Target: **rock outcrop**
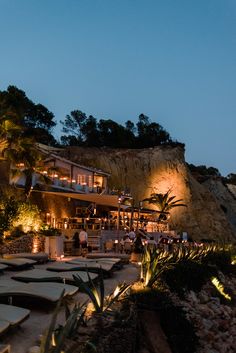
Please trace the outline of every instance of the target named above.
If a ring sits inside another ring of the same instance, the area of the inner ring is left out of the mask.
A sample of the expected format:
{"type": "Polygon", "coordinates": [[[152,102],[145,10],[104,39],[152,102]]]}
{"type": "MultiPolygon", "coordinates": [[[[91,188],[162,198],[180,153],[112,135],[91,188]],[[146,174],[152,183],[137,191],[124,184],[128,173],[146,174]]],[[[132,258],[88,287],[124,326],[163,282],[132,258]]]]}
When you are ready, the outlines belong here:
{"type": "Polygon", "coordinates": [[[179,146],[174,148],[165,146],[145,149],[126,149],[90,148],[70,147],[64,151],[64,157],[71,159],[75,162],[93,167],[99,168],[111,174],[108,187],[112,188],[129,189],[137,205],[139,201],[149,196],[153,192],[159,192],[164,193],[170,189],[177,199],[182,199],[187,206],[176,208],[171,211],[171,226],[179,232],[186,231],[194,240],[207,239],[213,239],[227,241],[235,239],[235,232],[227,218],[225,213],[217,199],[207,187],[197,182],[192,176],[187,167],[184,157],[184,149],[179,146]]]}

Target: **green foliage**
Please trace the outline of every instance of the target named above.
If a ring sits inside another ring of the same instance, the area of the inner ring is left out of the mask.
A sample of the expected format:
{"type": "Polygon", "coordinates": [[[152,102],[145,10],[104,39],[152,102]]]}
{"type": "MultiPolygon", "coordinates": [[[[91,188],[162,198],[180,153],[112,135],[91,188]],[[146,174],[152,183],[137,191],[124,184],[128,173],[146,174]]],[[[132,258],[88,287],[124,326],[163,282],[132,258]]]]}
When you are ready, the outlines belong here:
{"type": "Polygon", "coordinates": [[[79,288],[79,289],[86,293],[89,297],[92,303],[95,312],[99,313],[106,312],[111,306],[114,302],[118,300],[120,296],[126,292],[129,288],[130,286],[124,283],[117,287],[114,292],[109,296],[105,299],[104,281],[102,271],[101,269],[100,273],[97,287],[96,287],[89,274],[89,272],[87,272],[89,281],[88,282],[84,282],[82,278],[78,274],[73,276],[75,281],[75,286],[76,284],[79,288]]]}
{"type": "Polygon", "coordinates": [[[193,174],[197,174],[201,176],[219,176],[221,175],[218,169],[214,167],[207,167],[204,165],[202,165],[196,166],[192,164],[188,164],[188,166],[190,170],[193,174]]]}
{"type": "Polygon", "coordinates": [[[171,190],[169,190],[165,193],[152,193],[150,197],[143,200],[141,201],[150,203],[151,204],[155,205],[160,213],[159,218],[160,222],[162,220],[167,220],[168,216],[170,210],[177,207],[186,207],[186,204],[182,203],[183,200],[181,199],[176,200],[176,196],[171,196],[171,190]]]}
{"type": "MultiPolygon", "coordinates": [[[[23,138],[28,137],[33,137],[36,141],[48,144],[55,144],[56,142],[51,133],[52,129],[56,124],[54,120],[54,115],[46,107],[41,104],[35,104],[26,96],[25,92],[21,90],[14,86],[9,86],[6,91],[0,91],[0,123],[5,119],[10,122],[15,126],[19,126],[20,127],[14,134],[23,138]]],[[[6,137],[9,138],[10,136],[6,137]]]]}
{"type": "Polygon", "coordinates": [[[13,196],[8,197],[4,195],[1,195],[1,202],[0,206],[1,210],[0,215],[0,234],[3,234],[4,231],[7,231],[11,229],[13,222],[16,218],[18,215],[18,211],[19,203],[15,200],[13,196]]]}
{"type": "Polygon", "coordinates": [[[209,281],[213,274],[215,274],[214,269],[200,263],[196,262],[192,260],[182,260],[177,263],[173,268],[169,269],[163,273],[162,278],[169,287],[171,291],[176,292],[180,297],[184,297],[185,292],[192,290],[196,292],[199,292],[204,284],[209,281]]]}
{"type": "Polygon", "coordinates": [[[146,250],[142,260],[141,273],[141,279],[145,287],[149,287],[152,288],[156,283],[158,279],[164,280],[172,290],[183,296],[186,289],[187,290],[192,290],[199,291],[204,283],[215,273],[214,269],[203,263],[204,259],[215,251],[216,247],[208,246],[207,247],[195,248],[193,249],[185,247],[176,247],[171,253],[159,250],[153,252],[146,250]]]}
{"type": "Polygon", "coordinates": [[[232,256],[232,249],[229,247],[220,247],[216,246],[211,249],[213,250],[209,252],[202,261],[203,264],[207,264],[216,268],[226,274],[231,272],[232,270],[232,266],[231,262],[232,256]]]}
{"type": "Polygon", "coordinates": [[[225,183],[229,184],[233,184],[236,185],[236,174],[232,173],[230,173],[230,175],[229,173],[225,179],[225,183]]]}
{"type": "Polygon", "coordinates": [[[25,178],[24,193],[25,191],[26,198],[29,198],[30,192],[31,192],[33,175],[38,164],[41,160],[41,156],[39,152],[33,147],[33,140],[29,138],[25,138],[20,137],[17,141],[3,151],[3,155],[8,161],[17,166],[20,163],[24,165],[24,169],[16,169],[12,170],[12,176],[14,177],[18,175],[24,174],[25,178]]]}
{"type": "Polygon", "coordinates": [[[26,232],[32,230],[38,231],[40,228],[42,224],[39,208],[35,205],[28,202],[19,202],[18,205],[17,215],[15,219],[14,219],[12,223],[12,227],[17,227],[21,226],[24,231],[26,232]]]}
{"type": "Polygon", "coordinates": [[[63,291],[52,316],[51,322],[48,329],[43,337],[40,349],[40,353],[61,353],[65,352],[64,347],[65,349],[65,339],[68,338],[72,339],[78,334],[78,330],[80,326],[84,323],[84,315],[86,310],[83,306],[76,306],[70,311],[67,305],[65,305],[66,319],[65,324],[57,327],[56,326],[57,317],[61,307],[64,294],[64,291],[63,291]]]}
{"type": "Polygon", "coordinates": [[[41,228],[40,232],[42,235],[49,236],[61,236],[61,231],[58,229],[50,227],[46,225],[45,225],[41,228]]]}
{"type": "Polygon", "coordinates": [[[32,230],[36,230],[36,231],[40,228],[42,223],[41,219],[40,212],[37,206],[28,202],[24,202],[17,200],[14,196],[10,196],[3,194],[1,196],[1,201],[0,206],[1,210],[0,215],[0,231],[1,235],[4,231],[10,231],[14,233],[19,235],[27,231],[32,230]]]}
{"type": "Polygon", "coordinates": [[[65,121],[61,122],[63,127],[62,131],[66,134],[61,137],[62,143],[66,145],[72,145],[96,147],[129,148],[141,148],[152,147],[167,144],[173,144],[178,145],[178,143],[174,143],[171,139],[169,133],[164,130],[162,126],[154,122],[150,122],[149,118],[143,114],[140,115],[136,127],[129,119],[125,124],[125,126],[121,125],[110,119],[101,119],[97,122],[96,118],[91,115],[87,117],[86,114],[76,109],[66,116],[65,121]]]}
{"type": "Polygon", "coordinates": [[[148,287],[152,288],[162,274],[162,273],[166,271],[174,265],[173,258],[172,254],[170,254],[166,252],[160,251],[161,252],[155,251],[145,250],[141,266],[141,280],[143,283],[144,287],[148,287]]]}

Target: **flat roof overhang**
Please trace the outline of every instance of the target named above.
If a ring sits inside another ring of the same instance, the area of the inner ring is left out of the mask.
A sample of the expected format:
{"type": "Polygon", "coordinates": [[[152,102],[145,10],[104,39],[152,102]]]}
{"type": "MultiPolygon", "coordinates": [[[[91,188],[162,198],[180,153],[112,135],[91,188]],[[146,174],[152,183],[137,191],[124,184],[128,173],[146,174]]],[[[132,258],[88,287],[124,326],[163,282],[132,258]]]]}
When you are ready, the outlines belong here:
{"type": "MultiPolygon", "coordinates": [[[[97,194],[93,193],[89,194],[82,194],[70,192],[65,192],[45,191],[33,190],[33,192],[38,192],[47,195],[59,196],[69,198],[86,201],[100,205],[113,207],[118,208],[119,206],[119,199],[118,195],[97,194]]],[[[120,206],[122,209],[126,209],[132,207],[129,205],[125,205],[121,203],[120,206]]]]}

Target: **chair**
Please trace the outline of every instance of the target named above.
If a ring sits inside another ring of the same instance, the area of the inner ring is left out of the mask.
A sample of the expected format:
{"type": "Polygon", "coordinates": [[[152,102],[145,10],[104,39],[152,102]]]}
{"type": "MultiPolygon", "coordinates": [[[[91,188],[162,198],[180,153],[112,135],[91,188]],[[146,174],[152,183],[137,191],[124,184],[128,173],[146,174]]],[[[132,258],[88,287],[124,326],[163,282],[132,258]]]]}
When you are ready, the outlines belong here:
{"type": "Polygon", "coordinates": [[[8,254],[4,254],[3,257],[5,259],[10,259],[21,258],[33,260],[37,262],[38,263],[44,263],[48,261],[49,257],[47,253],[41,252],[37,252],[39,253],[26,253],[8,254]]]}
{"type": "Polygon", "coordinates": [[[0,258],[0,264],[5,265],[7,265],[9,268],[14,270],[21,269],[29,267],[34,267],[32,266],[36,264],[36,261],[30,259],[24,258],[0,258]]]}
{"type": "Polygon", "coordinates": [[[114,249],[114,244],[112,240],[109,240],[105,242],[105,252],[112,252],[114,249]]]}
{"type": "MultiPolygon", "coordinates": [[[[64,282],[74,283],[74,280],[73,275],[77,275],[78,271],[72,271],[54,272],[38,269],[33,269],[35,270],[30,270],[21,272],[16,274],[17,275],[12,276],[13,279],[24,282],[55,282],[66,283],[64,282]]],[[[83,271],[78,272],[82,278],[83,277],[84,281],[89,281],[87,272],[83,271]]],[[[98,275],[94,273],[89,273],[89,275],[92,280],[98,277],[98,275]]]]}
{"type": "Polygon", "coordinates": [[[8,268],[8,266],[3,264],[0,264],[0,270],[1,272],[6,269],[8,268]]]}
{"type": "Polygon", "coordinates": [[[123,248],[124,252],[128,254],[132,252],[133,244],[134,243],[128,242],[124,242],[124,244],[123,248]]]}
{"type": "MultiPolygon", "coordinates": [[[[35,298],[38,300],[45,300],[52,303],[56,302],[60,299],[63,289],[64,291],[64,297],[74,295],[78,291],[78,287],[61,283],[42,282],[38,283],[34,282],[35,283],[20,283],[16,281],[12,280],[2,280],[0,287],[0,297],[8,297],[11,302],[13,298],[17,297],[28,298],[28,297],[35,298]]],[[[0,303],[0,320],[3,320],[2,315],[2,309],[0,303]]],[[[9,316],[10,314],[10,310],[12,306],[9,306],[9,316]]]]}

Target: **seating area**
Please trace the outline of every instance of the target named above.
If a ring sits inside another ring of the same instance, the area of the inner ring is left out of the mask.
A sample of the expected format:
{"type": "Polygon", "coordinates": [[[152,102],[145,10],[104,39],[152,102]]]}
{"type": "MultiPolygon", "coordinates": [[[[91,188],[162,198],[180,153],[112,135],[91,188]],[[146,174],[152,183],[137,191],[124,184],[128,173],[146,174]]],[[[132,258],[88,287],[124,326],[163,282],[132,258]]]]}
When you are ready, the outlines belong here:
{"type": "Polygon", "coordinates": [[[31,267],[32,268],[37,262],[33,260],[25,258],[20,258],[20,257],[18,258],[0,258],[0,264],[3,265],[7,266],[9,270],[18,270],[31,267]]]}
{"type": "MultiPolygon", "coordinates": [[[[38,282],[22,283],[11,279],[9,280],[0,280],[0,300],[3,298],[7,298],[11,303],[17,298],[32,298],[36,299],[40,302],[42,300],[47,301],[53,303],[58,301],[64,289],[64,296],[71,296],[75,294],[78,290],[78,288],[74,286],[68,285],[62,283],[44,282],[38,282]]],[[[1,313],[0,316],[1,319],[1,313]]]]}
{"type": "Polygon", "coordinates": [[[96,253],[88,254],[88,257],[71,257],[56,261],[48,261],[48,256],[43,253],[39,254],[30,254],[26,253],[16,254],[7,254],[0,258],[0,335],[3,340],[4,345],[0,346],[0,352],[10,353],[10,347],[8,339],[4,342],[5,337],[10,337],[15,333],[14,326],[27,325],[27,319],[30,318],[30,313],[35,310],[39,311],[52,310],[64,291],[64,297],[72,297],[79,295],[79,290],[74,281],[74,276],[78,274],[85,282],[89,281],[89,277],[95,282],[99,276],[101,270],[104,278],[109,278],[113,276],[115,271],[119,270],[129,261],[129,257],[125,254],[116,254],[112,253],[96,253]]]}
{"type": "Polygon", "coordinates": [[[4,254],[3,257],[5,259],[15,259],[20,258],[29,259],[34,261],[38,263],[46,263],[49,259],[49,257],[47,253],[43,252],[39,252],[35,253],[24,253],[8,254],[4,254]]]}
{"type": "MultiPolygon", "coordinates": [[[[0,304],[0,334],[1,334],[5,333],[8,329],[21,324],[22,322],[28,318],[30,314],[30,310],[22,308],[17,307],[12,305],[0,304]]],[[[7,352],[7,350],[4,351],[0,344],[0,352],[7,352]]]]}

